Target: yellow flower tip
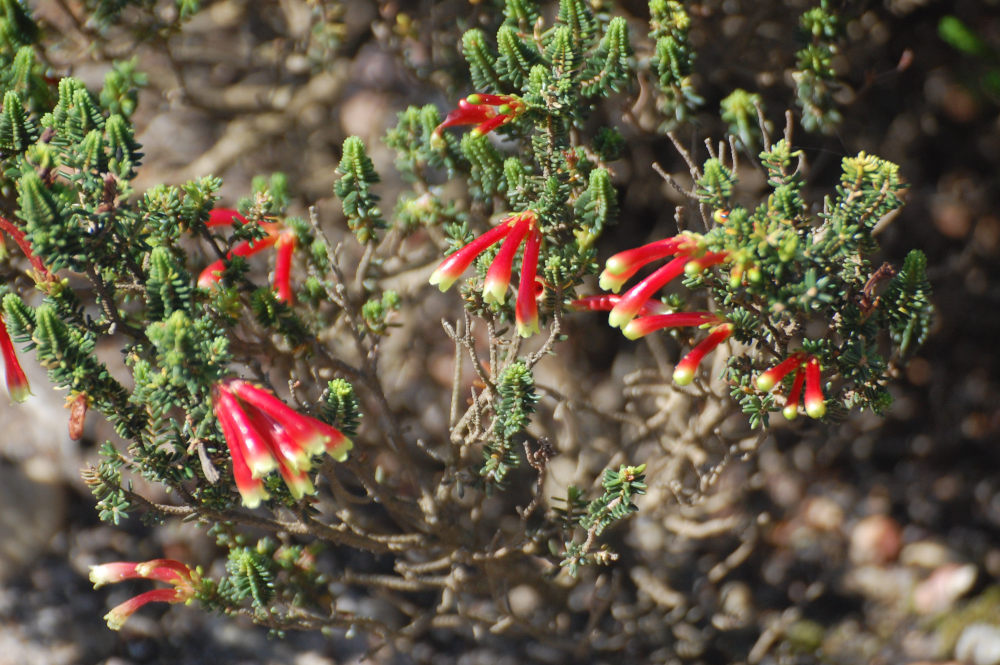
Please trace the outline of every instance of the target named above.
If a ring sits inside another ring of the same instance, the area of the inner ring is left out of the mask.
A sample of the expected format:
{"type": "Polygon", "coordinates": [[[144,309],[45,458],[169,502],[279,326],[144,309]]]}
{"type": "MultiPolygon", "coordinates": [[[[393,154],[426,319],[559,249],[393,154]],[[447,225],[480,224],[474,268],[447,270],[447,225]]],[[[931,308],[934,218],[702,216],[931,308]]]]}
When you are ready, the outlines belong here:
{"type": "Polygon", "coordinates": [[[806,411],[809,416],[814,419],[819,419],[825,416],[826,412],[826,407],[825,402],[819,401],[806,404],[806,411]]]}
{"type": "Polygon", "coordinates": [[[692,383],[694,376],[694,371],[686,368],[676,368],[673,374],[673,381],[680,386],[686,386],[692,383]]]}
{"type": "Polygon", "coordinates": [[[103,618],[106,622],[109,629],[115,631],[120,631],[128,617],[116,612],[113,610],[107,613],[103,618]]]}
{"type": "Polygon", "coordinates": [[[328,449],[328,453],[335,461],[342,462],[348,458],[348,454],[353,448],[353,443],[351,439],[344,437],[341,441],[332,446],[328,449]]]}
{"type": "Polygon", "coordinates": [[[499,306],[503,304],[506,298],[507,284],[503,284],[497,280],[487,280],[484,285],[483,294],[483,300],[488,304],[499,306]]]}
{"type": "Polygon", "coordinates": [[[457,278],[447,276],[442,270],[435,270],[431,275],[429,279],[429,284],[438,286],[441,292],[445,292],[453,285],[457,278]]]}
{"type": "Polygon", "coordinates": [[[796,419],[798,415],[797,405],[790,405],[785,406],[782,411],[782,415],[783,415],[785,419],[791,421],[796,419]]]}
{"type": "Polygon", "coordinates": [[[619,277],[614,273],[613,273],[608,270],[604,270],[599,277],[599,285],[602,290],[609,291],[616,293],[620,291],[626,280],[619,277]]]}
{"type": "Polygon", "coordinates": [[[645,336],[646,333],[642,331],[640,326],[637,325],[637,320],[634,319],[628,322],[622,329],[622,332],[625,337],[631,340],[635,340],[645,336]]]}
{"type": "Polygon", "coordinates": [[[756,378],[756,384],[757,388],[763,392],[769,392],[773,389],[774,385],[774,381],[765,374],[762,374],[756,378]]]}
{"type": "Polygon", "coordinates": [[[33,395],[29,386],[25,385],[26,386],[11,387],[9,395],[12,400],[17,403],[24,403],[29,397],[33,395]]]}
{"type": "Polygon", "coordinates": [[[526,322],[517,322],[517,331],[520,336],[526,338],[530,337],[534,334],[538,334],[540,331],[538,321],[536,318],[535,320],[526,322]]]}

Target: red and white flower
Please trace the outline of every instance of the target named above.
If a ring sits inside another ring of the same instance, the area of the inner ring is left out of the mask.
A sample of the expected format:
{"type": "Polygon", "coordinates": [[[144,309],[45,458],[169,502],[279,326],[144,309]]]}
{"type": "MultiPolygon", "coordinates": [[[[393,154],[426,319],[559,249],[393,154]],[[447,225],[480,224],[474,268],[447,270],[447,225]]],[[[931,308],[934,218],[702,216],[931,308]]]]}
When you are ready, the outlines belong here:
{"type": "Polygon", "coordinates": [[[609,314],[609,325],[624,328],[635,317],[656,292],[683,273],[694,274],[726,260],[728,254],[724,252],[706,252],[700,238],[692,234],[681,234],[676,236],[652,242],[642,246],[621,252],[609,258],[600,277],[600,287],[617,293],[627,281],[646,265],[654,261],[671,256],[675,257],[628,290],[609,314]]]}
{"type": "Polygon", "coordinates": [[[450,288],[477,257],[490,247],[503,240],[500,250],[490,265],[484,282],[483,297],[487,303],[498,304],[505,302],[515,257],[519,248],[524,245],[517,299],[515,303],[515,317],[518,333],[525,338],[539,331],[536,283],[538,261],[542,237],[538,225],[537,215],[533,210],[512,215],[490,230],[448,256],[431,275],[429,281],[444,291],[450,288]]]}
{"type": "Polygon", "coordinates": [[[527,108],[521,99],[513,95],[473,94],[459,101],[458,107],[450,112],[442,123],[435,128],[434,133],[439,135],[445,127],[475,124],[472,135],[484,135],[519,116],[527,108]]]}
{"type": "MultiPolygon", "coordinates": [[[[231,260],[234,256],[249,257],[275,245],[277,251],[274,275],[274,286],[279,301],[291,303],[293,299],[290,279],[292,255],[297,244],[297,237],[294,231],[278,223],[269,222],[260,225],[269,234],[263,238],[251,241],[240,241],[226,256],[231,260]]],[[[206,227],[231,226],[235,220],[245,224],[250,223],[243,215],[234,209],[219,208],[211,211],[206,227]]],[[[222,259],[218,259],[201,271],[197,283],[200,288],[209,288],[218,283],[226,265],[222,259]]]]}
{"type": "Polygon", "coordinates": [[[327,453],[338,461],[343,461],[353,446],[352,442],[337,429],[315,418],[298,412],[285,404],[266,389],[240,379],[230,379],[216,385],[213,392],[214,409],[232,458],[234,478],[244,504],[253,509],[269,497],[262,479],[274,470],[279,472],[294,498],[299,499],[316,491],[308,474],[311,469],[314,456],[327,453]]]}
{"type": "Polygon", "coordinates": [[[145,562],[116,562],[91,566],[89,578],[95,589],[107,584],[113,584],[124,580],[141,578],[168,583],[173,587],[156,589],[142,593],[114,607],[104,618],[111,630],[119,630],[123,625],[138,609],[151,602],[183,603],[191,600],[195,595],[201,580],[197,572],[181,562],[171,559],[156,559],[145,562]]]}
{"type": "Polygon", "coordinates": [[[822,418],[826,412],[826,404],[822,390],[821,367],[818,359],[810,354],[803,352],[796,352],[780,363],[758,376],[756,382],[758,389],[768,393],[791,372],[795,372],[791,389],[788,395],[783,412],[785,418],[791,420],[797,417],[799,401],[805,387],[804,403],[806,412],[810,417],[817,419],[822,418]]]}
{"type": "Polygon", "coordinates": [[[5,371],[6,384],[8,393],[15,402],[24,402],[31,393],[29,382],[16,354],[15,349],[2,316],[0,316],[0,351],[2,355],[5,371]]]}

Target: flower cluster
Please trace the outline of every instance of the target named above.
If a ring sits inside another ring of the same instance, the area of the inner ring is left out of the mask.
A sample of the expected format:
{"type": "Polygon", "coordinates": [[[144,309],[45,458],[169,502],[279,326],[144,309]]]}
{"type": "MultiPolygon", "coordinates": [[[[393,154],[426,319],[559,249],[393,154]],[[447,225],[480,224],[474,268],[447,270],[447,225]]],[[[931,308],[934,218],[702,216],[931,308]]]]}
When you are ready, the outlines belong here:
{"type": "Polygon", "coordinates": [[[477,125],[472,131],[473,135],[484,135],[519,116],[526,108],[524,102],[514,95],[473,94],[459,101],[458,107],[450,112],[442,123],[435,128],[434,133],[439,135],[444,128],[472,124],[477,125]]]}
{"type": "Polygon", "coordinates": [[[822,418],[827,411],[821,383],[821,367],[817,358],[804,352],[796,352],[780,363],[758,376],[756,382],[758,389],[768,393],[789,374],[795,372],[791,388],[783,412],[785,418],[791,420],[797,416],[800,399],[804,385],[805,389],[804,402],[806,413],[811,417],[817,419],[822,418]]]}
{"type": "Polygon", "coordinates": [[[614,295],[591,296],[571,303],[575,308],[609,311],[609,324],[613,327],[620,327],[627,338],[636,339],[661,329],[681,327],[708,328],[710,333],[677,363],[673,376],[674,381],[680,385],[690,385],[701,360],[732,334],[733,326],[720,316],[708,311],[672,312],[662,302],[652,299],[655,293],[683,273],[696,274],[728,259],[728,252],[707,252],[701,237],[694,234],[682,234],[621,252],[609,258],[600,277],[600,287],[617,293],[640,269],[652,262],[670,256],[675,257],[620,296],[614,295]]]}
{"type": "MultiPolygon", "coordinates": [[[[297,243],[295,232],[277,223],[262,223],[262,227],[269,235],[257,240],[240,242],[226,256],[230,259],[234,256],[247,257],[258,253],[272,246],[276,247],[276,261],[274,275],[274,287],[277,292],[277,297],[280,301],[291,303],[293,298],[290,279],[292,256],[297,243]]],[[[235,219],[244,224],[249,223],[247,219],[237,211],[232,209],[219,208],[211,211],[207,227],[230,226],[235,219]]],[[[209,288],[218,282],[224,269],[224,261],[220,259],[213,262],[202,271],[198,279],[198,287],[209,288]]]]}
{"type": "Polygon", "coordinates": [[[0,316],[0,353],[3,359],[8,393],[15,402],[24,402],[31,393],[28,380],[16,354],[13,344],[2,316],[0,316]]]}
{"type": "Polygon", "coordinates": [[[113,584],[129,579],[147,579],[171,584],[172,588],[156,589],[142,593],[114,607],[104,618],[111,630],[119,630],[131,615],[149,602],[181,603],[189,601],[194,597],[201,582],[200,575],[183,563],[172,559],[155,559],[145,562],[116,562],[91,566],[89,578],[95,589],[107,584],[113,584]]]}
{"type": "Polygon", "coordinates": [[[498,225],[448,256],[432,274],[429,281],[444,291],[450,288],[477,257],[500,240],[504,241],[489,268],[484,283],[483,298],[486,303],[503,304],[511,278],[513,263],[518,250],[523,241],[524,247],[518,291],[515,307],[515,317],[518,333],[525,338],[539,331],[537,299],[540,295],[537,280],[538,261],[542,237],[540,232],[536,213],[531,210],[515,214],[501,221],[498,225]]]}
{"type": "Polygon", "coordinates": [[[262,479],[274,470],[279,472],[294,498],[299,499],[316,491],[308,474],[312,467],[312,457],[326,452],[338,461],[343,461],[353,446],[352,442],[335,428],[312,417],[297,412],[283,403],[268,390],[239,379],[230,379],[216,385],[213,392],[214,409],[232,458],[234,478],[244,504],[253,509],[269,497],[262,479]]]}
{"type": "MultiPolygon", "coordinates": [[[[609,324],[613,327],[625,328],[639,313],[644,304],[660,289],[683,273],[696,274],[713,265],[723,262],[729,254],[723,252],[706,252],[701,238],[693,234],[683,234],[659,241],[621,252],[609,258],[600,277],[600,288],[617,293],[628,279],[635,275],[644,266],[656,260],[670,256],[676,257],[649,275],[626,292],[609,314],[609,324]]],[[[645,334],[657,328],[650,328],[645,334]]]]}

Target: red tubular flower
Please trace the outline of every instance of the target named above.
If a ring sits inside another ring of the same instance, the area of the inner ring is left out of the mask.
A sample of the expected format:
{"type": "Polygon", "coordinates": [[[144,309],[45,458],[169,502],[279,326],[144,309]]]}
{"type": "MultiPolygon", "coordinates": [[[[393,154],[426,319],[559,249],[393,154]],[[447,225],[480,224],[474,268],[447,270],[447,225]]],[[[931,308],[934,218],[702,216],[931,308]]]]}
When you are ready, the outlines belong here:
{"type": "Polygon", "coordinates": [[[536,287],[537,268],[541,239],[541,234],[533,224],[529,231],[525,246],[520,278],[518,294],[515,307],[515,318],[518,334],[523,337],[528,337],[539,332],[539,328],[536,287]]]}
{"type": "Polygon", "coordinates": [[[706,355],[713,350],[730,336],[733,330],[732,324],[724,323],[713,328],[708,336],[692,349],[675,367],[672,379],[679,385],[687,385],[692,382],[698,366],[706,355]]]}
{"type": "Polygon", "coordinates": [[[24,402],[31,393],[29,383],[25,373],[17,357],[13,344],[2,316],[0,316],[0,354],[2,354],[5,370],[7,391],[13,401],[24,402]]]}
{"type": "Polygon", "coordinates": [[[450,112],[442,123],[435,128],[434,133],[439,135],[444,128],[449,127],[473,124],[477,125],[473,130],[473,135],[483,135],[499,127],[520,115],[526,109],[524,102],[512,95],[474,94],[459,101],[458,107],[450,112]]]}
{"type": "MultiPolygon", "coordinates": [[[[622,296],[607,294],[589,296],[571,301],[570,306],[578,311],[610,311],[617,305],[622,296]]],[[[641,317],[657,314],[662,314],[667,312],[667,306],[661,301],[652,299],[645,302],[637,315],[641,317]]]]}
{"type": "Polygon", "coordinates": [[[498,305],[504,302],[510,281],[513,261],[520,246],[524,242],[524,248],[518,292],[515,308],[515,318],[519,334],[526,337],[538,331],[537,288],[537,267],[542,237],[538,227],[536,213],[530,210],[507,217],[493,228],[448,256],[431,275],[429,281],[444,291],[450,288],[475,259],[487,249],[503,239],[504,243],[488,269],[484,284],[484,301],[498,305]]]}
{"type": "Polygon", "coordinates": [[[788,420],[794,420],[798,414],[798,406],[805,377],[805,373],[799,368],[794,377],[792,386],[782,412],[784,417],[788,420]]]}
{"type": "Polygon", "coordinates": [[[533,215],[521,215],[513,224],[511,229],[504,239],[500,249],[489,268],[484,281],[483,298],[485,302],[499,305],[505,301],[507,289],[509,285],[513,263],[516,254],[524,238],[532,228],[533,215]]]}
{"type": "Polygon", "coordinates": [[[807,414],[814,419],[822,418],[826,412],[825,400],[822,391],[820,368],[818,358],[803,352],[797,352],[774,367],[757,377],[756,384],[759,389],[768,392],[791,372],[795,371],[794,380],[782,414],[789,420],[796,418],[798,406],[804,384],[805,388],[804,402],[807,414]]]}
{"type": "Polygon", "coordinates": [[[14,241],[19,247],[28,259],[33,269],[35,282],[45,282],[54,281],[54,277],[38,256],[33,251],[25,233],[11,221],[0,215],[0,231],[6,232],[14,241]]]}
{"type": "Polygon", "coordinates": [[[600,288],[617,293],[628,279],[635,275],[642,267],[653,261],[673,255],[695,244],[690,236],[679,235],[669,238],[659,240],[639,247],[624,251],[614,255],[607,260],[605,269],[600,276],[600,288]]]}
{"type": "Polygon", "coordinates": [[[822,391],[820,367],[819,361],[814,357],[810,357],[805,364],[805,387],[804,402],[807,414],[814,419],[822,418],[826,412],[825,400],[822,391]]]}
{"type": "Polygon", "coordinates": [[[248,224],[249,222],[244,216],[235,209],[223,208],[217,208],[210,211],[208,220],[206,223],[206,227],[228,226],[233,224],[234,220],[237,220],[243,224],[248,224]]]}
{"type": "Polygon", "coordinates": [[[679,256],[655,271],[624,294],[619,302],[609,314],[609,324],[613,327],[623,327],[637,315],[643,304],[651,298],[655,292],[674,279],[683,272],[685,264],[690,260],[690,256],[679,256]]]}
{"type": "Polygon", "coordinates": [[[261,502],[270,498],[270,494],[266,490],[262,479],[254,477],[246,458],[245,447],[240,444],[240,436],[235,426],[229,418],[219,417],[219,404],[216,400],[215,409],[225,439],[231,455],[234,480],[244,505],[250,508],[256,508],[261,502]]]}
{"type": "Polygon", "coordinates": [[[112,584],[128,579],[142,578],[169,583],[173,588],[157,589],[140,594],[113,608],[104,618],[112,630],[119,630],[128,618],[143,606],[151,602],[181,603],[186,602],[195,596],[200,580],[199,574],[181,562],[170,559],[157,559],[142,563],[128,562],[116,562],[91,566],[90,579],[95,589],[107,584],[112,584]]]}
{"type": "Polygon", "coordinates": [[[519,217],[515,215],[504,220],[496,226],[463,247],[450,254],[438,267],[432,274],[429,281],[432,285],[437,285],[442,292],[448,290],[461,275],[481,253],[506,236],[512,229],[519,217]]]}
{"type": "Polygon", "coordinates": [[[681,312],[660,314],[648,316],[641,316],[630,321],[623,329],[623,334],[630,339],[637,339],[657,330],[672,327],[698,327],[708,324],[721,322],[719,318],[710,312],[699,311],[697,312],[681,312]]]}
{"type": "Polygon", "coordinates": [[[769,392],[792,371],[798,369],[805,359],[805,355],[801,353],[794,353],[777,365],[758,376],[756,380],[756,384],[759,389],[765,392],[769,392]]]}
{"type": "MultiPolygon", "coordinates": [[[[277,240],[277,236],[268,236],[254,241],[243,241],[239,243],[226,255],[229,260],[234,256],[247,257],[256,254],[274,245],[277,240]]],[[[197,283],[200,288],[209,288],[218,283],[225,268],[223,259],[218,259],[205,268],[199,275],[197,283]]]]}
{"type": "Polygon", "coordinates": [[[296,412],[264,388],[239,379],[231,379],[216,385],[214,392],[214,408],[233,460],[234,478],[244,504],[252,509],[268,496],[261,479],[273,470],[278,470],[295,499],[316,492],[307,474],[311,468],[313,456],[326,452],[339,461],[343,461],[353,446],[352,442],[335,428],[312,417],[296,412]]]}
{"type": "MultiPolygon", "coordinates": [[[[293,230],[285,228],[279,223],[264,223],[260,225],[269,235],[257,240],[239,242],[227,255],[228,260],[235,256],[246,257],[256,254],[272,246],[276,246],[277,252],[274,279],[274,288],[277,292],[278,300],[291,304],[293,297],[290,278],[292,257],[297,244],[297,238],[293,230]]],[[[251,223],[235,209],[219,208],[211,211],[206,226],[211,227],[230,226],[235,220],[245,224],[251,223]]],[[[213,262],[200,273],[197,283],[199,287],[207,289],[218,283],[225,268],[224,260],[220,259],[213,262]]]]}
{"type": "Polygon", "coordinates": [[[297,244],[297,238],[293,230],[288,229],[280,233],[276,242],[277,252],[274,276],[274,287],[277,292],[278,300],[291,304],[293,297],[290,278],[292,256],[297,244]]]}

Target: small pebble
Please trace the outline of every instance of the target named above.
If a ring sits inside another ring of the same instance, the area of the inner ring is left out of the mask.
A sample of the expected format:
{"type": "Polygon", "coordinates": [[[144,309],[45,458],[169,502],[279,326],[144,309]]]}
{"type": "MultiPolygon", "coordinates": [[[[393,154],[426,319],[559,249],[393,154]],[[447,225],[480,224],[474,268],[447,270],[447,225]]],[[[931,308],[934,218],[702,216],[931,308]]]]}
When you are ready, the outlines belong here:
{"type": "Polygon", "coordinates": [[[955,657],[967,665],[1000,665],[1000,626],[981,623],[977,623],[969,626],[963,631],[956,644],[955,651],[955,657]]]}
{"type": "Polygon", "coordinates": [[[856,564],[886,564],[896,559],[902,545],[902,535],[901,530],[897,522],[888,516],[879,514],[867,517],[859,521],[853,528],[850,535],[849,556],[851,561],[856,564]]]}
{"type": "Polygon", "coordinates": [[[919,583],[914,589],[913,598],[914,609],[921,614],[937,614],[950,610],[957,600],[971,589],[977,577],[977,570],[974,564],[965,564],[949,563],[935,569],[928,578],[919,583]]]}

